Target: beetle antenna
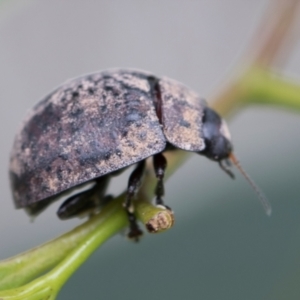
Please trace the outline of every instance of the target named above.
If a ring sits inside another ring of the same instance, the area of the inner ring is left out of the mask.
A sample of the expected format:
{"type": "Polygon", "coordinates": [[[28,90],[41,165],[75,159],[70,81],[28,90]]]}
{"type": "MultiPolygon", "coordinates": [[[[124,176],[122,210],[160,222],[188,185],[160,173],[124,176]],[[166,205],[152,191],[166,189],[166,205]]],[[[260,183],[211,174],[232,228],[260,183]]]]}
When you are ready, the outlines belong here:
{"type": "Polygon", "coordinates": [[[239,161],[233,153],[231,153],[229,157],[231,161],[237,168],[244,177],[248,182],[256,193],[267,215],[270,216],[272,211],[271,204],[263,193],[258,186],[251,178],[242,167],[239,161]]]}

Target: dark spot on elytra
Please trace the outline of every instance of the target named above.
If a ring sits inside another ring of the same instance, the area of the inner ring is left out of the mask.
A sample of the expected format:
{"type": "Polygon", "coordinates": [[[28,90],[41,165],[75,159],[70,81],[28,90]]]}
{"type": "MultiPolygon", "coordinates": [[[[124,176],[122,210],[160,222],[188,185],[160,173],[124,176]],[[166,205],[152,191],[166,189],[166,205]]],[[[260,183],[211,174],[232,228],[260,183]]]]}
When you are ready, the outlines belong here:
{"type": "Polygon", "coordinates": [[[94,95],[94,89],[92,88],[88,88],[88,92],[90,95],[94,95]]]}
{"type": "Polygon", "coordinates": [[[89,75],[85,76],[85,79],[89,82],[95,82],[93,75],[92,73],[91,75],[89,75]]]}
{"type": "Polygon", "coordinates": [[[100,161],[101,160],[108,160],[110,157],[112,153],[112,151],[110,148],[99,143],[99,141],[90,141],[89,144],[90,149],[88,153],[81,153],[80,157],[84,159],[85,163],[95,163],[100,161]]]}
{"type": "Polygon", "coordinates": [[[69,156],[67,155],[69,154],[63,153],[59,155],[59,157],[66,161],[67,159],[68,161],[69,156]]]}
{"type": "Polygon", "coordinates": [[[77,118],[78,117],[84,112],[83,108],[82,108],[78,106],[74,106],[71,111],[71,115],[73,118],[77,118]]]}
{"type": "Polygon", "coordinates": [[[114,106],[116,107],[114,108],[118,108],[123,104],[121,102],[116,102],[114,106]]]}
{"type": "Polygon", "coordinates": [[[104,159],[107,160],[111,157],[111,152],[106,152],[104,155],[104,159]]]}
{"type": "Polygon", "coordinates": [[[96,166],[97,163],[99,163],[99,161],[107,159],[109,159],[105,157],[109,157],[111,151],[106,149],[101,149],[96,147],[95,144],[91,144],[93,145],[92,149],[88,152],[81,152],[78,158],[79,163],[81,166],[85,166],[89,165],[97,169],[96,166]]]}
{"type": "Polygon", "coordinates": [[[129,101],[126,103],[127,107],[127,112],[125,116],[124,117],[125,122],[129,123],[125,125],[127,125],[127,126],[133,123],[134,123],[138,126],[142,125],[141,124],[142,119],[143,119],[147,116],[147,112],[144,111],[141,105],[141,102],[132,100],[133,101],[129,101]]]}
{"type": "Polygon", "coordinates": [[[116,141],[118,137],[118,133],[114,130],[113,129],[110,133],[110,138],[114,141],[116,141]]]}
{"type": "Polygon", "coordinates": [[[117,156],[121,157],[122,155],[122,151],[120,149],[116,149],[115,153],[116,153],[117,156]]]}
{"type": "Polygon", "coordinates": [[[138,134],[138,138],[142,141],[144,141],[145,140],[147,136],[147,132],[145,131],[143,131],[138,134]]]}
{"type": "Polygon", "coordinates": [[[106,85],[105,84],[104,89],[105,91],[111,93],[113,93],[111,94],[115,97],[118,97],[120,95],[120,91],[115,88],[117,87],[106,85]]]}
{"type": "Polygon", "coordinates": [[[63,179],[62,173],[62,169],[59,167],[56,172],[57,179],[60,181],[63,179]]]}
{"type": "Polygon", "coordinates": [[[131,141],[128,141],[127,143],[129,147],[134,148],[135,148],[135,143],[131,141]]]}
{"type": "Polygon", "coordinates": [[[107,109],[107,105],[104,105],[100,106],[102,112],[105,112],[107,109]]]}
{"type": "Polygon", "coordinates": [[[191,124],[185,120],[183,119],[182,118],[179,122],[179,125],[184,127],[189,128],[191,124]]]}
{"type": "Polygon", "coordinates": [[[101,128],[105,126],[105,124],[106,124],[104,119],[100,119],[97,123],[98,127],[101,128]]]}
{"type": "Polygon", "coordinates": [[[195,109],[195,107],[191,104],[185,100],[180,99],[176,100],[178,101],[178,105],[183,107],[187,107],[193,109],[195,109]]]}
{"type": "Polygon", "coordinates": [[[132,112],[128,114],[125,116],[125,120],[128,122],[135,122],[141,120],[143,116],[137,111],[132,111],[132,112]]]}
{"type": "Polygon", "coordinates": [[[72,92],[72,98],[76,98],[79,97],[79,93],[76,91],[74,92],[72,92]]]}
{"type": "Polygon", "coordinates": [[[127,136],[128,134],[128,129],[127,128],[123,128],[121,134],[121,135],[123,138],[127,136]]]}
{"type": "Polygon", "coordinates": [[[62,127],[58,127],[57,132],[57,136],[56,141],[59,142],[64,133],[64,132],[62,127]]]}
{"type": "Polygon", "coordinates": [[[98,144],[97,141],[91,140],[93,141],[89,141],[89,145],[92,149],[96,149],[98,144]]]}
{"type": "Polygon", "coordinates": [[[111,75],[112,74],[107,73],[109,72],[104,72],[103,71],[102,76],[100,79],[104,81],[107,80],[105,81],[109,80],[112,80],[113,79],[111,75]]]}
{"type": "Polygon", "coordinates": [[[131,90],[130,88],[129,92],[126,93],[124,97],[125,98],[127,103],[132,103],[130,104],[136,105],[140,102],[139,99],[141,95],[141,93],[136,91],[137,90],[131,90]]]}
{"type": "Polygon", "coordinates": [[[80,131],[81,127],[82,128],[80,124],[80,122],[77,122],[79,121],[75,119],[73,122],[69,123],[70,134],[73,135],[79,131],[80,131]]]}
{"type": "Polygon", "coordinates": [[[46,183],[42,183],[40,187],[41,188],[41,192],[43,193],[50,190],[49,189],[49,188],[47,184],[46,183]]]}

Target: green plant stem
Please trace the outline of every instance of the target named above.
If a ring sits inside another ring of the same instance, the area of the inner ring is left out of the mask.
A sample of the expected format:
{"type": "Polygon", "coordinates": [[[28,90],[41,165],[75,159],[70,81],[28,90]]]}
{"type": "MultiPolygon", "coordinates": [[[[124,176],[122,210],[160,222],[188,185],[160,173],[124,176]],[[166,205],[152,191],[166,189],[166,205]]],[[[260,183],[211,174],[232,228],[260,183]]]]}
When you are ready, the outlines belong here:
{"type": "Polygon", "coordinates": [[[222,116],[231,114],[240,108],[246,105],[259,104],[277,105],[287,109],[296,110],[300,110],[300,86],[299,84],[276,73],[256,66],[253,66],[246,71],[241,75],[236,78],[239,78],[235,81],[219,95],[215,99],[212,105],[222,116]]]}
{"type": "MultiPolygon", "coordinates": [[[[0,298],[3,299],[31,299],[29,300],[38,299],[53,299],[66,281],[89,256],[104,242],[109,238],[115,234],[127,224],[127,219],[122,206],[122,199],[121,197],[113,203],[108,204],[107,206],[101,214],[101,224],[89,233],[75,249],[54,268],[46,274],[28,284],[18,288],[0,292],[0,298]]],[[[92,218],[89,222],[95,222],[92,218]]]]}
{"type": "MultiPolygon", "coordinates": [[[[104,242],[123,228],[128,225],[127,217],[123,208],[122,204],[124,200],[125,194],[123,194],[106,206],[100,214],[95,216],[85,223],[69,233],[53,241],[56,246],[68,240],[72,237],[76,242],[77,246],[48,273],[29,283],[20,287],[0,292],[1,299],[28,299],[32,300],[39,299],[55,299],[56,295],[67,280],[88,257],[104,242]]],[[[165,210],[153,206],[144,199],[136,205],[137,214],[141,215],[146,212],[142,219],[146,223],[153,218],[165,213],[165,210]]],[[[28,280],[26,269],[21,272],[13,272],[7,284],[16,277],[22,277],[24,280],[28,280]]],[[[41,252],[47,257],[54,248],[48,247],[51,243],[41,246],[41,252]]],[[[32,255],[28,252],[22,255],[25,257],[26,267],[29,267],[28,260],[32,255]]],[[[31,267],[36,266],[36,262],[32,261],[31,267]]],[[[172,221],[170,221],[168,228],[172,226],[172,221]]],[[[55,247],[56,253],[60,250],[55,247]]],[[[34,251],[38,251],[37,247],[34,251]]],[[[163,228],[160,231],[167,229],[163,228]]],[[[20,257],[17,259],[20,261],[20,257]]]]}
{"type": "Polygon", "coordinates": [[[300,110],[300,85],[293,81],[285,78],[273,72],[270,72],[264,69],[257,68],[253,68],[248,74],[245,81],[248,87],[249,92],[248,95],[245,95],[244,102],[247,104],[251,104],[255,103],[260,104],[276,105],[287,109],[296,110],[300,110]]]}
{"type": "MultiPolygon", "coordinates": [[[[115,233],[114,228],[107,225],[107,219],[116,224],[122,223],[125,228],[127,224],[127,218],[122,205],[126,194],[122,194],[103,209],[100,214],[96,215],[83,224],[58,238],[45,244],[6,260],[0,262],[0,290],[16,288],[24,284],[29,282],[44,272],[49,270],[62,261],[69,254],[71,250],[79,246],[91,232],[95,232],[96,228],[99,234],[111,236],[115,233]]],[[[159,228],[156,232],[160,232],[173,225],[172,215],[167,211],[161,208],[158,208],[149,203],[144,196],[141,196],[141,201],[136,204],[137,214],[143,216],[142,221],[145,225],[155,219],[158,223],[164,215],[167,220],[163,227],[159,228]],[[146,216],[143,212],[147,212],[146,216]]]]}
{"type": "Polygon", "coordinates": [[[86,237],[90,232],[104,223],[107,217],[111,215],[110,208],[109,206],[104,209],[100,215],[92,218],[86,222],[60,237],[45,244],[18,255],[9,259],[5,260],[0,263],[0,290],[16,287],[28,282],[56,265],[69,254],[71,250],[78,246],[86,237]]]}

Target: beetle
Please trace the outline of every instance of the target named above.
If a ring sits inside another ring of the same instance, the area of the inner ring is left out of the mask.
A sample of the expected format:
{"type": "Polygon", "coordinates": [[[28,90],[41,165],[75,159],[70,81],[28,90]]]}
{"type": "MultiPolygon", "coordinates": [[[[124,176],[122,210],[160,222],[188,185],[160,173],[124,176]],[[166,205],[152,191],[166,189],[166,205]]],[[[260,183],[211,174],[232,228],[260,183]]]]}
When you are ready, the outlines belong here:
{"type": "Polygon", "coordinates": [[[227,174],[234,177],[227,162],[234,163],[258,193],[260,199],[267,213],[271,212],[270,205],[252,180],[243,170],[233,153],[233,148],[228,128],[224,120],[213,110],[194,92],[182,84],[167,78],[159,78],[148,72],[128,69],[115,69],[83,76],[69,81],[58,88],[33,107],[16,136],[10,158],[10,175],[14,201],[17,208],[25,208],[30,215],[36,215],[52,202],[71,190],[88,182],[95,183],[92,187],[69,197],[58,210],[58,216],[62,219],[70,218],[97,206],[100,199],[105,197],[105,191],[111,177],[117,175],[129,166],[136,164],[128,180],[127,195],[124,205],[130,225],[129,237],[137,239],[142,233],[136,222],[132,202],[139,188],[145,168],[145,160],[152,155],[154,169],[157,179],[157,184],[155,190],[156,204],[164,207],[164,176],[167,164],[164,151],[180,149],[203,155],[218,163],[227,174]]]}

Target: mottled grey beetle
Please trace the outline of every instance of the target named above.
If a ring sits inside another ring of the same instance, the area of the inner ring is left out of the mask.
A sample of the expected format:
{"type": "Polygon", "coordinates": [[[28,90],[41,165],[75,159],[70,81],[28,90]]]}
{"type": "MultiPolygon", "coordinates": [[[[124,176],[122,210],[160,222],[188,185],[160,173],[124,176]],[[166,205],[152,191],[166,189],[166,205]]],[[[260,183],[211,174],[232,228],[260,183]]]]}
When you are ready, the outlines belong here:
{"type": "Polygon", "coordinates": [[[129,179],[127,191],[127,198],[124,204],[130,223],[130,237],[137,238],[141,233],[136,221],[131,203],[139,187],[145,166],[145,159],[152,156],[155,173],[157,177],[157,186],[155,190],[157,205],[163,205],[162,197],[164,193],[163,179],[167,163],[162,152],[177,148],[198,153],[218,162],[223,170],[233,177],[232,172],[224,162],[232,161],[242,172],[257,192],[266,211],[270,214],[270,206],[251,179],[242,169],[232,153],[232,145],[229,132],[225,122],[195,93],[183,85],[167,78],[158,78],[147,72],[131,70],[110,70],[81,77],[70,81],[58,88],[35,106],[25,121],[14,142],[10,163],[10,174],[14,200],[17,208],[26,208],[29,214],[35,215],[65,192],[77,186],[90,181],[96,182],[92,188],[74,195],[67,199],[59,209],[58,214],[61,219],[69,218],[91,209],[97,205],[95,199],[103,198],[110,177],[132,164],[137,164],[129,179]]]}

